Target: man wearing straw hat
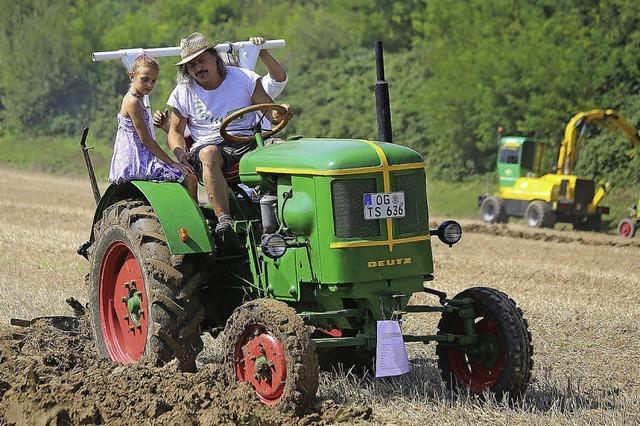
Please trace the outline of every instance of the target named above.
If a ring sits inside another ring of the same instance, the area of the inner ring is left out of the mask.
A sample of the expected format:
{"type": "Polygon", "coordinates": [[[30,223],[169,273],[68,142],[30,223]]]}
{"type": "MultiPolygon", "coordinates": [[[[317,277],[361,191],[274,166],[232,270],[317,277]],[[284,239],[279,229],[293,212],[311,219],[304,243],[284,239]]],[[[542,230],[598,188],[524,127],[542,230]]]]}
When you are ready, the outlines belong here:
{"type": "MultiPolygon", "coordinates": [[[[288,77],[287,72],[283,65],[265,49],[260,49],[259,56],[267,71],[265,75],[261,76],[262,85],[265,91],[274,101],[282,93],[288,82],[288,77]]],[[[170,115],[168,109],[163,110],[157,110],[153,115],[153,125],[168,134],[170,125],[170,115]]],[[[239,66],[239,58],[231,52],[221,53],[225,64],[232,66],[239,66]]],[[[257,46],[263,45],[266,41],[262,36],[252,36],[248,40],[257,46]]],[[[262,124],[262,130],[270,129],[270,122],[264,117],[262,124]]],[[[185,136],[187,147],[193,142],[187,129],[185,136]]],[[[272,138],[271,143],[277,140],[272,138]]]]}
{"type": "MultiPolygon", "coordinates": [[[[181,40],[180,47],[181,60],[176,64],[179,68],[178,75],[178,84],[171,94],[167,103],[172,109],[168,141],[170,146],[179,162],[193,166],[203,183],[219,222],[216,226],[215,232],[227,250],[232,251],[240,246],[239,240],[233,229],[233,220],[229,213],[229,189],[223,173],[237,163],[242,155],[255,147],[255,143],[239,144],[225,142],[220,135],[220,123],[231,112],[250,105],[273,102],[262,86],[259,75],[252,71],[241,68],[226,65],[215,48],[216,43],[209,43],[201,33],[196,32],[181,40]],[[190,151],[186,151],[184,132],[187,125],[194,141],[190,151]]],[[[233,134],[243,135],[250,134],[248,130],[258,119],[254,111],[229,124],[228,131],[233,134]]],[[[275,110],[271,115],[271,121],[277,123],[283,118],[275,110]]],[[[293,114],[289,105],[284,105],[289,116],[293,114]]]]}

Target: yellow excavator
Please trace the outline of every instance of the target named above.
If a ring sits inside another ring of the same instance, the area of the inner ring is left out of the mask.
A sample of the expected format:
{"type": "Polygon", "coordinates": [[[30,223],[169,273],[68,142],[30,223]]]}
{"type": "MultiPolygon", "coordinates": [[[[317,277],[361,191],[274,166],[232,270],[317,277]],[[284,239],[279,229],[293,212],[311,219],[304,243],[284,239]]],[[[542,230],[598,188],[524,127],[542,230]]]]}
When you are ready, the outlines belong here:
{"type": "Polygon", "coordinates": [[[499,183],[499,190],[495,195],[484,194],[479,197],[480,216],[483,221],[490,223],[506,223],[509,217],[523,217],[529,227],[552,227],[558,222],[572,223],[575,229],[599,231],[601,227],[602,215],[609,213],[609,208],[600,205],[607,191],[606,185],[598,184],[593,180],[580,178],[572,174],[577,158],[590,126],[595,124],[613,131],[620,131],[636,146],[640,145],[640,132],[612,109],[596,109],[575,114],[566,126],[554,173],[543,174],[544,170],[549,170],[545,153],[550,147],[549,143],[531,138],[512,136],[504,136],[500,137],[497,164],[499,183]]]}

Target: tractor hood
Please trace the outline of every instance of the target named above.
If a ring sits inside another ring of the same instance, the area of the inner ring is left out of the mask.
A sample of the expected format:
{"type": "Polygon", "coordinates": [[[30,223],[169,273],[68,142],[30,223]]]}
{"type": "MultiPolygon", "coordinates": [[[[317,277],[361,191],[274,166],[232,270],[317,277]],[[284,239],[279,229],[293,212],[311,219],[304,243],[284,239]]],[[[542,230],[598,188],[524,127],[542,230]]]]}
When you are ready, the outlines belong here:
{"type": "Polygon", "coordinates": [[[246,183],[259,183],[259,173],[329,175],[338,170],[355,169],[381,166],[384,161],[389,165],[396,165],[410,163],[423,163],[423,157],[417,152],[409,148],[396,144],[353,139],[303,139],[288,141],[276,144],[272,144],[248,153],[242,157],[240,164],[240,176],[242,181],[246,183]]]}

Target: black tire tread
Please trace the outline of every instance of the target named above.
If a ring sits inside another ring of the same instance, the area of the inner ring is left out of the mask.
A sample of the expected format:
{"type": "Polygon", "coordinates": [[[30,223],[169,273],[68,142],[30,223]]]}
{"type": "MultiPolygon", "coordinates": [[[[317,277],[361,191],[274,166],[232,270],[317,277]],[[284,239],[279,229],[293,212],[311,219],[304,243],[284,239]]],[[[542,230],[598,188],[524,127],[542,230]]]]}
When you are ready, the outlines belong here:
{"type": "Polygon", "coordinates": [[[316,394],[319,380],[318,359],[314,344],[307,327],[293,309],[283,302],[274,299],[264,298],[247,302],[236,309],[227,321],[222,339],[225,352],[224,359],[226,373],[231,381],[236,381],[233,364],[235,345],[248,325],[257,323],[261,324],[283,344],[287,361],[287,378],[283,394],[275,406],[280,412],[302,414],[316,394]]]}
{"type": "Polygon", "coordinates": [[[555,224],[556,220],[555,212],[550,204],[544,201],[540,200],[534,200],[530,202],[525,211],[525,221],[529,227],[528,216],[529,209],[534,209],[538,210],[538,214],[540,215],[541,219],[536,227],[545,228],[553,228],[555,224]]]}
{"type": "MultiPolygon", "coordinates": [[[[500,318],[494,318],[503,335],[504,340],[508,345],[505,349],[505,364],[500,378],[489,390],[500,402],[506,395],[511,400],[516,400],[523,395],[531,378],[533,363],[533,351],[532,336],[528,328],[528,322],[524,317],[521,309],[516,305],[515,301],[499,290],[485,287],[474,287],[463,291],[455,297],[456,299],[469,297],[473,299],[475,303],[481,302],[485,308],[492,307],[490,314],[500,318]]],[[[438,366],[443,380],[448,389],[467,392],[466,386],[457,380],[450,367],[447,353],[449,348],[446,344],[437,343],[436,353],[438,357],[438,366]]],[[[456,313],[443,313],[438,325],[438,335],[449,334],[451,323],[456,317],[456,313]]]]}
{"type": "Polygon", "coordinates": [[[96,343],[101,356],[108,358],[108,352],[100,334],[99,316],[97,298],[99,280],[95,270],[100,268],[101,259],[95,259],[105,248],[100,245],[108,245],[116,238],[124,238],[138,259],[145,281],[146,292],[149,299],[148,308],[152,311],[149,320],[149,330],[145,352],[140,361],[162,366],[176,357],[181,368],[186,371],[195,371],[195,358],[202,348],[199,325],[204,316],[204,310],[197,297],[193,297],[200,284],[192,281],[198,278],[185,272],[193,269],[197,258],[192,256],[172,256],[169,251],[161,224],[151,206],[141,200],[122,200],[110,206],[104,211],[103,216],[94,226],[94,242],[89,249],[89,257],[92,267],[90,274],[90,308],[92,312],[92,322],[96,343]],[[185,295],[182,290],[186,287],[190,288],[189,294],[185,295]],[[107,241],[101,242],[106,235],[107,241]]]}
{"type": "Polygon", "coordinates": [[[504,223],[508,223],[508,217],[504,203],[504,200],[498,197],[494,196],[487,196],[482,202],[480,208],[480,218],[487,223],[495,224],[504,223]],[[493,205],[497,212],[493,218],[486,220],[484,216],[483,211],[489,204],[493,204],[493,205]]]}

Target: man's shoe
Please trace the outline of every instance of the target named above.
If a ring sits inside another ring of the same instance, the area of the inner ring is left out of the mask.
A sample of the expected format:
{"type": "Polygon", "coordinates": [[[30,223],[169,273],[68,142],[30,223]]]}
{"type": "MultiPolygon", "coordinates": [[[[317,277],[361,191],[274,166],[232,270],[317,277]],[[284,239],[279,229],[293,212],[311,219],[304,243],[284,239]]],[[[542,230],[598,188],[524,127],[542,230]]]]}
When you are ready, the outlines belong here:
{"type": "Polygon", "coordinates": [[[215,228],[216,239],[223,254],[226,255],[232,255],[244,253],[245,248],[242,244],[230,221],[224,221],[218,223],[215,228]]]}

